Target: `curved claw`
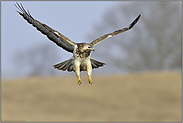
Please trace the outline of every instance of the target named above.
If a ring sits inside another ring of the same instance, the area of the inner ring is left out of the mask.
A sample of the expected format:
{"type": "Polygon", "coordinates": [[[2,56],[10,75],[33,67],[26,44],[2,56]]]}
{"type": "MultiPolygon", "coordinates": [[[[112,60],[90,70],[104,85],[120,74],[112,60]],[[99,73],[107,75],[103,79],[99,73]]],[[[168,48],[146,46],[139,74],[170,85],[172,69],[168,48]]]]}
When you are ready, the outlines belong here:
{"type": "Polygon", "coordinates": [[[89,84],[93,85],[91,84],[93,83],[91,78],[91,76],[89,79],[89,84]]]}
{"type": "Polygon", "coordinates": [[[81,79],[78,79],[78,83],[79,85],[82,84],[81,81],[81,79]]]}

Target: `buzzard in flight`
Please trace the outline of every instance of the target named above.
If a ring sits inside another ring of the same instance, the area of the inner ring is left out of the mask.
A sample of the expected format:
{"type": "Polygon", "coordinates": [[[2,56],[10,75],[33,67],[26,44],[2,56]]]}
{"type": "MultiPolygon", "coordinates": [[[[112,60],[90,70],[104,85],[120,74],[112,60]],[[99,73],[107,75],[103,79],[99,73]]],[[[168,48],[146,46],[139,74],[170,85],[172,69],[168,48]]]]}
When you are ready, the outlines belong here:
{"type": "Polygon", "coordinates": [[[106,64],[101,62],[100,62],[90,57],[95,45],[108,38],[116,35],[131,29],[138,21],[141,15],[138,16],[128,27],[114,31],[114,32],[107,34],[104,35],[99,38],[96,39],[90,43],[75,43],[68,38],[61,34],[57,31],[42,23],[38,21],[32,17],[28,10],[26,11],[21,3],[19,5],[18,3],[14,5],[18,8],[19,11],[17,11],[27,22],[31,24],[35,27],[42,33],[45,35],[52,41],[65,50],[72,53],[73,55],[71,58],[65,61],[55,65],[53,65],[56,69],[64,71],[66,70],[70,72],[73,71],[74,71],[77,77],[79,86],[81,83],[80,72],[83,71],[87,71],[89,79],[89,84],[92,84],[91,73],[92,75],[92,69],[100,67],[101,67],[106,64]]]}

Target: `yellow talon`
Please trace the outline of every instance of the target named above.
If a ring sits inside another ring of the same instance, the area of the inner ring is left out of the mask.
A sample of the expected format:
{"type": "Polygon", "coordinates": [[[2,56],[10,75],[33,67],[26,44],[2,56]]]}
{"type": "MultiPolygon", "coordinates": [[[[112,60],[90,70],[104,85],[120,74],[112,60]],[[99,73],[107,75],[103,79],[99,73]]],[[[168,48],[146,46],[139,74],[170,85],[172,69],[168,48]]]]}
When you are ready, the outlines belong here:
{"type": "Polygon", "coordinates": [[[91,84],[93,83],[91,77],[89,77],[89,84],[93,85],[91,84]]]}
{"type": "Polygon", "coordinates": [[[78,83],[80,86],[81,82],[81,79],[78,79],[78,83]]]}

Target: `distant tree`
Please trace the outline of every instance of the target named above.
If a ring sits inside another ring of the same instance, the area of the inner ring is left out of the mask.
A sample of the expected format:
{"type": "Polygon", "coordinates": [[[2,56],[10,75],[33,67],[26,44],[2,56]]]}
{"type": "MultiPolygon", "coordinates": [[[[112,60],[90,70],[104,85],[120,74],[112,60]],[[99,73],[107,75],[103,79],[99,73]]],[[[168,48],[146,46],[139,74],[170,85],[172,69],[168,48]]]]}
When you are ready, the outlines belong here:
{"type": "Polygon", "coordinates": [[[123,33],[114,37],[107,39],[107,41],[103,41],[101,45],[100,44],[96,46],[97,53],[93,54],[100,59],[106,61],[113,67],[121,71],[130,72],[137,71],[158,70],[181,69],[181,2],[132,2],[126,3],[122,2],[122,4],[120,4],[108,11],[106,13],[103,17],[102,23],[95,25],[93,31],[88,34],[87,38],[91,40],[102,35],[113,31],[126,26],[131,22],[140,14],[142,15],[138,23],[129,31],[123,33]]]}
{"type": "Polygon", "coordinates": [[[54,69],[53,69],[52,65],[55,64],[58,59],[58,52],[56,48],[52,45],[49,44],[51,43],[46,43],[46,44],[34,46],[29,48],[24,51],[22,51],[16,52],[14,59],[16,68],[19,71],[25,71],[26,75],[29,76],[33,76],[48,75],[52,75],[56,74],[57,71],[54,69]]]}

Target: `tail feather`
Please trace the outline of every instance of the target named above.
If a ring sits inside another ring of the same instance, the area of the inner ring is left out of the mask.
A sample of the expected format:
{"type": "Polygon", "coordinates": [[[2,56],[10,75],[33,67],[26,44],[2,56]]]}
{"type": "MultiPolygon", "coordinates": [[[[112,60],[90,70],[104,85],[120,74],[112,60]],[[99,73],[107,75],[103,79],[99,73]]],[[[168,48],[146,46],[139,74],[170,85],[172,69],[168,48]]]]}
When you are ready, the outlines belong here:
{"type": "MultiPolygon", "coordinates": [[[[53,65],[55,69],[56,68],[58,70],[66,71],[66,70],[70,72],[73,71],[74,71],[74,66],[73,68],[74,60],[73,62],[74,58],[73,57],[65,61],[55,65],[53,65]]],[[[92,67],[92,69],[101,67],[106,64],[101,62],[100,62],[91,58],[90,59],[92,67]]],[[[80,66],[80,71],[86,71],[86,66],[82,66],[81,68],[80,66]]]]}
{"type": "Polygon", "coordinates": [[[53,65],[55,69],[56,68],[58,70],[60,70],[64,71],[68,69],[68,71],[73,71],[73,67],[70,66],[73,66],[73,57],[65,61],[55,65],[53,65]]]}
{"type": "Polygon", "coordinates": [[[74,71],[73,65],[71,63],[68,68],[68,70],[69,72],[74,71]]]}
{"type": "Polygon", "coordinates": [[[59,68],[69,61],[70,60],[67,60],[63,62],[52,66],[54,66],[54,68],[60,69],[59,68]]]}
{"type": "Polygon", "coordinates": [[[69,67],[70,66],[74,64],[70,63],[73,61],[71,60],[68,61],[68,62],[64,64],[62,68],[63,70],[64,71],[68,69],[69,67]]]}
{"type": "Polygon", "coordinates": [[[100,62],[91,58],[90,59],[92,65],[92,69],[96,68],[101,67],[106,64],[101,62],[100,62]]]}

